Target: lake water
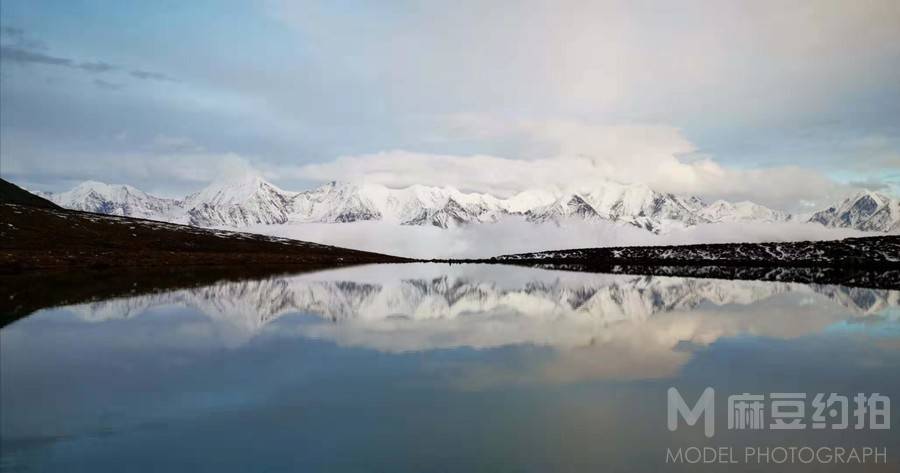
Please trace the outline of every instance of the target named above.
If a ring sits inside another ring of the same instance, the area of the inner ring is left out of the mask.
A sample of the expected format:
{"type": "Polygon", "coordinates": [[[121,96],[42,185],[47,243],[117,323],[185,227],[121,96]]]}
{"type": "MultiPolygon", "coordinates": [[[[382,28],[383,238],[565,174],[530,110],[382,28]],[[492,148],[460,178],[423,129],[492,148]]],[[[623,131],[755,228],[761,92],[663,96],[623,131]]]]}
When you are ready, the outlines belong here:
{"type": "Polygon", "coordinates": [[[817,393],[874,394],[900,400],[900,292],[765,282],[592,274],[485,265],[404,264],[367,266],[211,286],[42,310],[0,330],[1,471],[132,472],[155,471],[501,472],[598,471],[722,471],[723,464],[694,465],[667,463],[667,451],[707,446],[732,448],[739,463],[726,466],[735,471],[896,471],[900,458],[900,422],[896,413],[887,414],[892,430],[854,429],[853,404],[849,429],[811,428],[812,399],[817,393]],[[740,430],[728,428],[726,398],[739,394],[805,393],[805,430],[740,430]],[[885,448],[887,464],[850,465],[827,462],[761,466],[745,460],[746,447],[885,448]],[[670,386],[692,407],[706,386],[715,388],[715,434],[707,439],[701,424],[667,429],[667,398],[670,386]]]}

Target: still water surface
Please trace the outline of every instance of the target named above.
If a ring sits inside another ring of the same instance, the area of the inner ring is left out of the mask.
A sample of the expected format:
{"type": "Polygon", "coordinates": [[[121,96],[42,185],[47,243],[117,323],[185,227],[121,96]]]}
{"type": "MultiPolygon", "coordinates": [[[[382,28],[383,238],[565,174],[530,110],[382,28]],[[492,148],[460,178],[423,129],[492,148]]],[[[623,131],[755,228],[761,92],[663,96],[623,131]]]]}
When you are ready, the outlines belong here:
{"type": "MultiPolygon", "coordinates": [[[[666,449],[691,446],[805,445],[876,446],[888,449],[888,466],[792,465],[779,471],[894,471],[900,459],[900,425],[894,412],[890,431],[728,432],[720,410],[715,438],[705,439],[700,426],[666,429],[666,391],[673,385],[692,403],[707,385],[723,397],[733,393],[881,393],[900,401],[900,292],[780,283],[575,273],[502,266],[411,264],[369,266],[217,285],[40,311],[0,330],[0,471],[418,471],[719,471],[722,465],[680,466],[665,464],[666,449]]],[[[737,465],[731,469],[758,471],[759,465],[737,465]]]]}

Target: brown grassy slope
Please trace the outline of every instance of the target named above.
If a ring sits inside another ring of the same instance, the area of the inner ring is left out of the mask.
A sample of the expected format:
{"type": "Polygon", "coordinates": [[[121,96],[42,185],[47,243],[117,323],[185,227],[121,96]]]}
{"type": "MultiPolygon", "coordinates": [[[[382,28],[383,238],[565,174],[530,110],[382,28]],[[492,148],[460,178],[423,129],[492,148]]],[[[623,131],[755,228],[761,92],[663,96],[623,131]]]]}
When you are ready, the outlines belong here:
{"type": "Polygon", "coordinates": [[[220,231],[134,218],[105,215],[64,209],[7,181],[0,179],[0,273],[16,273],[29,270],[54,269],[94,269],[118,267],[231,266],[286,265],[315,268],[353,264],[407,261],[402,258],[299,241],[244,233],[220,231]]]}
{"type": "Polygon", "coordinates": [[[0,262],[5,273],[34,269],[132,267],[182,265],[304,265],[319,266],[406,261],[402,258],[305,242],[244,233],[219,231],[153,221],[67,210],[58,210],[0,203],[0,262]]]}

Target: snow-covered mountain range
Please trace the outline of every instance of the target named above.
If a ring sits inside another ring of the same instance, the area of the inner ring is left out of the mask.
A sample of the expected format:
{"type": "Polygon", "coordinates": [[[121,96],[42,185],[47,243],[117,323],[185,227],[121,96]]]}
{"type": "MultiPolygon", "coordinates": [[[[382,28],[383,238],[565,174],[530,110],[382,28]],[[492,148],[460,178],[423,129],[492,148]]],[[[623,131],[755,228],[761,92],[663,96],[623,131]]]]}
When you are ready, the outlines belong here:
{"type": "Polygon", "coordinates": [[[373,184],[329,183],[315,189],[301,192],[283,190],[257,176],[245,176],[240,178],[215,182],[204,189],[181,199],[169,199],[153,196],[127,185],[111,185],[92,181],[84,182],[68,192],[38,194],[66,208],[109,214],[129,216],[207,227],[233,227],[293,223],[339,223],[377,220],[404,225],[425,225],[446,228],[468,224],[496,222],[505,217],[514,216],[538,223],[549,222],[560,223],[570,220],[619,223],[638,227],[655,233],[707,223],[738,222],[777,222],[798,221],[818,223],[830,227],[887,232],[900,231],[900,201],[878,193],[863,191],[829,208],[816,212],[809,218],[795,216],[750,202],[731,203],[721,200],[709,204],[697,197],[687,197],[657,192],[645,186],[604,182],[587,192],[570,193],[530,190],[505,198],[479,193],[466,193],[450,187],[431,187],[419,185],[398,189],[373,184]]]}

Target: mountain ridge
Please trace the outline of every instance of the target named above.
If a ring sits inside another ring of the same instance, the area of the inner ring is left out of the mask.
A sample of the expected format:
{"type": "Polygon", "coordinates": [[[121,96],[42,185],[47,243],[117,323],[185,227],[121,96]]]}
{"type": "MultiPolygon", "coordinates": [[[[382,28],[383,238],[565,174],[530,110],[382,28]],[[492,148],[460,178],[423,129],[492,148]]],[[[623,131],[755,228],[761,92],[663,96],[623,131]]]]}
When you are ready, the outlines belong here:
{"type": "Polygon", "coordinates": [[[313,189],[297,192],[282,189],[257,176],[250,175],[214,183],[181,199],[168,199],[154,196],[127,185],[112,185],[89,180],[66,192],[38,194],[65,208],[117,215],[138,217],[204,227],[245,227],[258,224],[273,225],[292,223],[341,223],[378,220],[404,225],[425,225],[445,228],[478,223],[494,223],[507,216],[517,216],[534,223],[562,223],[573,220],[591,222],[605,221],[638,227],[654,233],[665,233],[674,228],[728,222],[759,222],[763,223],[795,221],[821,224],[827,227],[882,232],[900,232],[900,201],[876,192],[861,191],[828,208],[812,213],[808,219],[746,201],[735,203],[719,200],[708,204],[698,197],[660,193],[642,185],[626,185],[608,181],[587,192],[556,193],[537,189],[527,190],[506,198],[480,193],[466,193],[451,187],[432,187],[417,185],[396,189],[374,184],[357,184],[333,181],[313,189]]]}

